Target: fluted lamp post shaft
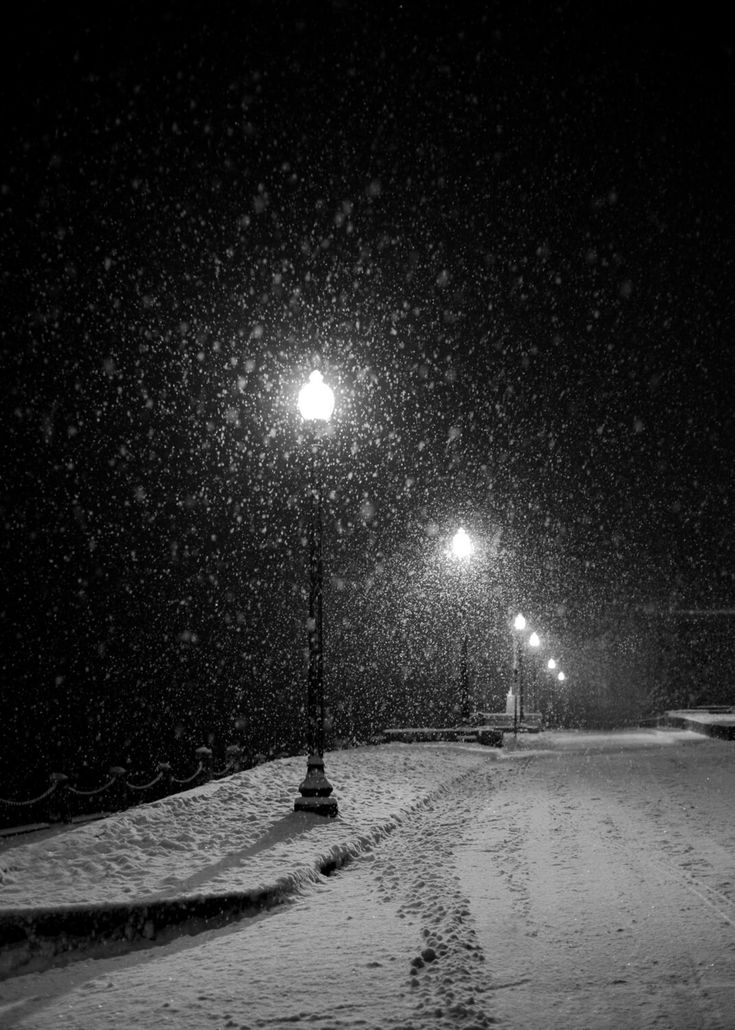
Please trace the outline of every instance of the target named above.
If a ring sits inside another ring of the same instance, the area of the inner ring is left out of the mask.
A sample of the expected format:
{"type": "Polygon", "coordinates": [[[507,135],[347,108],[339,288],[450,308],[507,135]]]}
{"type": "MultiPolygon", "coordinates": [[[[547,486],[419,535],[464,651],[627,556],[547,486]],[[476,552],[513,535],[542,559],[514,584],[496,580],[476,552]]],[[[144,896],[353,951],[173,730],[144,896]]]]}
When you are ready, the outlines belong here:
{"type": "MultiPolygon", "coordinates": [[[[300,796],[294,800],[294,810],[331,817],[338,815],[337,800],[331,796],[333,788],[326,777],[323,760],[325,712],[323,674],[323,570],[322,547],[323,526],[320,457],[320,438],[317,430],[312,446],[312,473],[311,496],[312,506],[309,529],[309,605],[307,625],[308,652],[307,709],[308,749],[307,770],[305,778],[299,787],[300,796]]],[[[299,393],[298,406],[304,420],[317,425],[328,422],[334,408],[334,394],[324,381],[320,372],[314,371],[299,393]]]]}
{"type": "Polygon", "coordinates": [[[516,650],[516,658],[514,672],[516,681],[514,715],[514,732],[517,736],[519,725],[523,723],[524,715],[524,691],[523,660],[522,651],[519,634],[526,628],[526,618],[519,612],[514,621],[514,628],[517,634],[515,642],[516,650]]]}
{"type": "MultiPolygon", "coordinates": [[[[470,721],[472,709],[472,701],[469,677],[468,651],[469,637],[467,622],[468,618],[467,607],[467,584],[463,581],[462,588],[462,598],[461,609],[463,622],[460,655],[460,683],[459,714],[461,722],[466,723],[470,721]]],[[[460,527],[455,534],[451,543],[451,555],[463,564],[469,561],[475,549],[472,540],[464,529],[460,527]]]]}

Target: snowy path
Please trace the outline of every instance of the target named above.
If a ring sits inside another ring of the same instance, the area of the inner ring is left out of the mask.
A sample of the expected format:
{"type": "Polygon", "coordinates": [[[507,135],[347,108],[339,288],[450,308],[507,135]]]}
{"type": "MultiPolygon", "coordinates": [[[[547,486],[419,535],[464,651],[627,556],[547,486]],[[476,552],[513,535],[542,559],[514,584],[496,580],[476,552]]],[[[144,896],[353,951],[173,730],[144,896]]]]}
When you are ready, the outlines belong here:
{"type": "Polygon", "coordinates": [[[455,855],[460,879],[471,900],[472,913],[491,976],[493,1014],[505,1025],[557,1028],[608,1027],[731,1028],[735,998],[735,877],[715,888],[708,878],[719,879],[714,870],[735,870],[733,825],[692,837],[678,792],[661,797],[662,779],[654,776],[646,751],[632,756],[623,752],[560,760],[540,756],[519,772],[515,790],[501,792],[479,809],[455,855]],[[631,775],[639,781],[632,792],[629,788],[631,775]],[[723,835],[734,849],[722,849],[723,835]],[[658,808],[658,818],[652,819],[651,805],[658,808]]]}
{"type": "Polygon", "coordinates": [[[391,836],[336,875],[306,889],[292,902],[231,928],[122,959],[80,962],[69,969],[31,975],[3,985],[3,998],[25,979],[29,1001],[8,1012],[7,1026],[97,1028],[114,1027],[124,1010],[128,1022],[141,1027],[260,1027],[307,1024],[323,1028],[424,1026],[423,1009],[456,1006],[455,993],[466,979],[469,948],[476,949],[471,928],[463,926],[468,906],[447,870],[451,862],[453,842],[470,815],[475,791],[473,770],[465,779],[467,788],[458,798],[454,791],[405,819],[391,836]],[[187,982],[184,1004],[179,1003],[175,985],[187,982]]]}
{"type": "Polygon", "coordinates": [[[0,985],[0,1028],[110,1030],[114,1027],[243,1028],[299,1027],[403,1030],[440,1027],[481,1028],[491,1026],[575,1030],[618,1027],[729,1030],[735,1023],[735,828],[730,814],[735,781],[735,752],[732,745],[705,741],[691,745],[590,748],[578,737],[567,747],[506,755],[502,762],[481,760],[446,791],[401,820],[392,834],[336,874],[304,888],[290,902],[230,927],[115,959],[85,960],[69,967],[16,978],[0,985]]]}

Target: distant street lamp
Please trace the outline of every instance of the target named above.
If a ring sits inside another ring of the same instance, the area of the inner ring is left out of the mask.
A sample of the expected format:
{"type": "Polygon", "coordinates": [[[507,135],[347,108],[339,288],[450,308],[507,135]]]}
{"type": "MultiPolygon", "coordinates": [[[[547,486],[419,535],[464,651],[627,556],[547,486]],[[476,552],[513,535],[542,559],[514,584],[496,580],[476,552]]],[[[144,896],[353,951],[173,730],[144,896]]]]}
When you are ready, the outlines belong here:
{"type": "Polygon", "coordinates": [[[312,507],[309,530],[309,557],[310,575],[309,608],[307,625],[308,647],[308,682],[307,699],[308,745],[307,774],[299,787],[300,795],[294,802],[294,810],[333,817],[338,813],[337,800],[331,797],[333,789],[325,774],[323,757],[325,712],[323,677],[323,579],[322,556],[322,492],[319,462],[319,449],[324,430],[334,410],[334,395],[319,371],[315,370],[301,389],[298,398],[298,409],[305,421],[311,423],[313,430],[311,484],[312,507]]]}
{"type": "Polygon", "coordinates": [[[563,671],[559,671],[557,676],[557,680],[562,683],[566,680],[566,676],[564,672],[563,671]]]}
{"type": "Polygon", "coordinates": [[[519,612],[514,621],[513,625],[516,632],[515,645],[515,653],[514,674],[515,686],[514,693],[515,697],[514,712],[514,733],[517,734],[519,720],[522,724],[524,718],[523,705],[523,681],[522,652],[520,644],[520,634],[526,627],[526,618],[519,612]]]}
{"type": "MultiPolygon", "coordinates": [[[[471,705],[468,662],[468,634],[465,609],[463,612],[463,631],[460,655],[460,719],[464,722],[468,722],[471,714],[471,705]]],[[[451,543],[451,553],[457,559],[462,561],[469,560],[474,550],[474,546],[470,537],[464,529],[460,528],[455,534],[451,543]]]]}
{"type": "MultiPolygon", "coordinates": [[[[547,717],[553,725],[557,715],[557,706],[556,697],[552,689],[547,685],[545,690],[546,698],[546,703],[547,717]]],[[[551,673],[557,668],[557,661],[553,658],[549,658],[547,662],[547,670],[551,673]]]]}
{"type": "MultiPolygon", "coordinates": [[[[529,689],[529,697],[532,693],[531,702],[532,700],[532,711],[536,712],[539,706],[538,693],[538,669],[535,659],[532,665],[533,678],[532,676],[532,691],[529,689]]],[[[531,633],[528,643],[530,647],[536,650],[540,647],[541,641],[539,636],[535,631],[531,633]]]]}

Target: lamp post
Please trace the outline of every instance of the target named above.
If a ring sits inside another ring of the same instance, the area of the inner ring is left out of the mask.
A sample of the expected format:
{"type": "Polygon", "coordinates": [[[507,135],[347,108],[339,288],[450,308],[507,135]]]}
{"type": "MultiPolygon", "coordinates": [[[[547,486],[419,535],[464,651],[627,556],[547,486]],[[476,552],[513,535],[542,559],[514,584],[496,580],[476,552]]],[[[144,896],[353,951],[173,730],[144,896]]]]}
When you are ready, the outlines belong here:
{"type": "MultiPolygon", "coordinates": [[[[532,698],[533,703],[532,707],[532,711],[536,712],[538,703],[538,671],[535,659],[532,668],[533,673],[532,684],[532,689],[533,693],[529,692],[529,698],[532,698]]],[[[540,647],[541,641],[539,636],[535,631],[531,633],[528,643],[530,647],[536,651],[540,647]]]]}
{"type": "MultiPolygon", "coordinates": [[[[546,691],[546,705],[548,718],[553,726],[557,716],[557,706],[555,696],[553,691],[547,684],[546,691]]],[[[548,671],[552,674],[557,665],[556,661],[553,657],[548,659],[547,666],[548,671]]]]}
{"type": "MultiPolygon", "coordinates": [[[[460,654],[460,719],[464,722],[469,722],[471,711],[471,705],[468,662],[468,634],[466,618],[466,605],[463,604],[463,631],[460,654]]],[[[452,539],[451,552],[454,557],[462,562],[468,561],[474,550],[472,540],[464,529],[460,527],[452,539]]]]}
{"type": "Polygon", "coordinates": [[[310,573],[309,606],[307,625],[308,649],[308,686],[307,695],[308,755],[306,777],[299,786],[300,796],[294,800],[294,810],[332,817],[338,814],[337,800],[331,797],[333,789],[325,774],[323,757],[325,712],[323,680],[323,578],[322,555],[322,495],[320,470],[318,460],[321,437],[334,409],[334,394],[316,369],[299,392],[298,406],[301,416],[313,427],[311,483],[312,508],[309,529],[309,565],[310,573]]]}
{"type": "Polygon", "coordinates": [[[523,722],[524,715],[523,706],[523,681],[522,652],[520,642],[520,633],[526,628],[526,620],[522,613],[518,613],[513,624],[516,634],[515,642],[516,658],[514,665],[514,674],[515,686],[514,693],[515,697],[514,710],[514,732],[517,736],[518,728],[518,724],[523,722]]]}

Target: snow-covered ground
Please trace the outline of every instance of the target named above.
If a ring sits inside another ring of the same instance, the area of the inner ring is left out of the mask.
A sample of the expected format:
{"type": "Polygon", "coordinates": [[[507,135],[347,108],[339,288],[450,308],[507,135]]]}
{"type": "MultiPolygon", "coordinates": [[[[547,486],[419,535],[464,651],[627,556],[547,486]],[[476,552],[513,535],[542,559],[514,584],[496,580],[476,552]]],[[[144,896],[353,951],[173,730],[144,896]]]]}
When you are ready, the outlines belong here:
{"type": "Polygon", "coordinates": [[[448,775],[455,776],[477,764],[478,752],[450,750],[451,759],[439,760],[434,753],[408,747],[376,746],[350,751],[338,751],[326,755],[326,770],[340,807],[340,819],[327,821],[293,813],[293,803],[306,770],[306,758],[293,757],[264,764],[223,779],[113,816],[34,843],[18,846],[0,857],[0,911],[13,906],[39,906],[90,903],[96,906],[139,900],[153,901],[216,893],[256,891],[286,875],[309,875],[318,859],[347,848],[359,850],[369,843],[362,836],[386,831],[396,815],[408,811],[441,787],[448,775]]]}
{"type": "Polygon", "coordinates": [[[731,708],[723,711],[711,711],[691,709],[675,710],[668,711],[666,715],[671,725],[678,725],[688,728],[695,726],[714,728],[724,728],[735,727],[735,709],[731,708]]]}
{"type": "Polygon", "coordinates": [[[396,744],[327,754],[327,770],[340,804],[339,819],[327,821],[290,812],[305,760],[286,759],[105,820],[0,851],[0,915],[75,909],[103,911],[127,904],[248,895],[270,888],[273,905],[225,926],[172,938],[159,926],[126,952],[100,944],[66,967],[19,974],[0,983],[0,1027],[106,1030],[113,1027],[249,1028],[309,1025],[318,1028],[529,1027],[589,1030],[599,1027],[729,1028],[735,1026],[735,745],[682,730],[648,731],[614,734],[546,733],[499,751],[474,745],[396,744]],[[327,877],[316,870],[347,855],[354,859],[327,877]]]}

